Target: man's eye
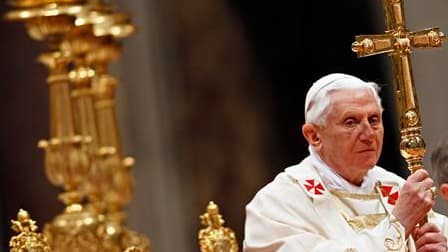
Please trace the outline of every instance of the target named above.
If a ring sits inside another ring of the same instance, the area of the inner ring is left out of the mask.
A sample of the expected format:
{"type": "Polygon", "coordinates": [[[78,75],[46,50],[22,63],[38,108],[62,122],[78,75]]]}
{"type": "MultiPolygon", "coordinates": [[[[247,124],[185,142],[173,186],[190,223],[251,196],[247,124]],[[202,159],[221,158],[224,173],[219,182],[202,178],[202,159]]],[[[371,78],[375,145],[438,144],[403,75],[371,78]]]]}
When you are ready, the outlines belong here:
{"type": "Polygon", "coordinates": [[[346,121],[345,119],[344,125],[348,127],[352,127],[356,125],[356,120],[352,119],[347,119],[346,121]]]}
{"type": "Polygon", "coordinates": [[[380,121],[379,117],[375,116],[369,118],[369,123],[373,125],[377,125],[380,121]]]}

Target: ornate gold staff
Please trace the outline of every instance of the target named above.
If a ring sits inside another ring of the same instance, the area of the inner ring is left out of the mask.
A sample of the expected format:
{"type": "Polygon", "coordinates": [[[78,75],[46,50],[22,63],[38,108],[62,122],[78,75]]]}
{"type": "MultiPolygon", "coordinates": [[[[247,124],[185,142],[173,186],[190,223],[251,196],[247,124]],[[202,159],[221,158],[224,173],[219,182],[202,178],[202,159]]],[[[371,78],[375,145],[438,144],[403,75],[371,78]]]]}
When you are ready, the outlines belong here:
{"type": "MultiPolygon", "coordinates": [[[[357,53],[358,58],[378,54],[387,53],[392,58],[395,95],[400,123],[401,134],[400,149],[401,154],[405,159],[408,165],[408,169],[413,173],[419,169],[423,169],[423,159],[425,152],[425,144],[421,132],[422,128],[417,98],[414,85],[410,57],[413,48],[429,48],[440,47],[445,36],[437,27],[414,32],[411,32],[406,28],[403,7],[403,1],[399,0],[382,0],[386,18],[386,26],[387,30],[384,35],[362,35],[356,36],[355,41],[352,45],[352,50],[357,53]]],[[[427,216],[419,223],[423,224],[427,222],[427,216]]]]}

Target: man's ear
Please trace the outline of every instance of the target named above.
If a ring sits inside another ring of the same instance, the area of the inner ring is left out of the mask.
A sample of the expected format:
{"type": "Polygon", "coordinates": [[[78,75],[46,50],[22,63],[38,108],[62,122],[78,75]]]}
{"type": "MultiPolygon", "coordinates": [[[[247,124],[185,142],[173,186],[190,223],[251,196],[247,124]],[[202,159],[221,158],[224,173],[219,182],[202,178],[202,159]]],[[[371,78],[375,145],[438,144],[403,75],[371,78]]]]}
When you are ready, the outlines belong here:
{"type": "Polygon", "coordinates": [[[316,148],[320,146],[321,144],[321,139],[318,130],[317,126],[313,124],[307,123],[305,123],[302,127],[302,133],[305,138],[310,145],[316,148]]]}
{"type": "Polygon", "coordinates": [[[442,183],[439,187],[439,193],[442,198],[446,201],[448,202],[448,183],[442,183]]]}

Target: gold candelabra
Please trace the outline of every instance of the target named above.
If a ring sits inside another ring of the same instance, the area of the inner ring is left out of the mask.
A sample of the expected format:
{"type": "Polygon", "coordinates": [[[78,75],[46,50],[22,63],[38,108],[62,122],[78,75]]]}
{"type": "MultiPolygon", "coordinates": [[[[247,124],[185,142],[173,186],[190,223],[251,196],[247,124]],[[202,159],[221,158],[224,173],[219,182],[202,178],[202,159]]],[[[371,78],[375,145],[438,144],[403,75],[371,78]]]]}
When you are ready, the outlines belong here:
{"type": "MultiPolygon", "coordinates": [[[[39,61],[47,67],[49,71],[47,82],[49,88],[50,110],[50,139],[39,141],[38,146],[45,150],[45,170],[48,180],[54,185],[60,187],[65,191],[58,196],[65,205],[64,211],[45,224],[43,234],[35,234],[42,240],[38,244],[39,249],[18,250],[18,238],[11,239],[11,251],[114,251],[150,251],[149,239],[125,226],[124,208],[132,198],[134,182],[130,170],[134,162],[132,158],[122,155],[115,111],[115,90],[119,81],[107,72],[107,66],[110,62],[119,58],[121,50],[121,40],[130,36],[135,32],[135,27],[126,14],[117,11],[115,7],[98,1],[68,0],[15,0],[10,3],[14,9],[5,14],[6,20],[25,22],[29,36],[33,39],[46,42],[49,49],[39,56],[39,61]]],[[[19,237],[29,236],[37,227],[33,226],[27,229],[18,229],[20,221],[12,225],[21,233],[19,237]]],[[[19,220],[24,219],[35,225],[26,213],[19,212],[19,220]]]]}

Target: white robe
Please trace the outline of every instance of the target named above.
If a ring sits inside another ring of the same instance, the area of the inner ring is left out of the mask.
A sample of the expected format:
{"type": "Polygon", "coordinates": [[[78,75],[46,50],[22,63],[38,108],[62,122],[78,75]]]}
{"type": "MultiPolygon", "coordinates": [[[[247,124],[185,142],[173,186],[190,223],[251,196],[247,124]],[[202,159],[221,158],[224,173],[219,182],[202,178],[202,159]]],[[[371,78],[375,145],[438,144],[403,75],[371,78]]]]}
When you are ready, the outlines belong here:
{"type": "MultiPolygon", "coordinates": [[[[332,193],[326,188],[319,174],[313,166],[310,156],[299,164],[288,168],[277,176],[273,181],[260,190],[246,207],[245,235],[243,245],[243,252],[267,252],[271,251],[286,252],[347,252],[412,251],[416,251],[412,237],[405,241],[404,227],[390,214],[381,221],[374,227],[356,231],[351,227],[341,213],[341,208],[336,202],[332,193]]],[[[390,188],[389,195],[380,194],[377,201],[385,207],[385,212],[389,214],[393,209],[395,202],[390,195],[397,191],[406,180],[380,167],[376,166],[368,172],[378,181],[390,188]]],[[[428,220],[437,224],[444,234],[448,234],[447,220],[445,216],[430,211],[428,220]]],[[[378,211],[373,209],[363,209],[368,212],[378,211]]]]}

